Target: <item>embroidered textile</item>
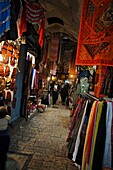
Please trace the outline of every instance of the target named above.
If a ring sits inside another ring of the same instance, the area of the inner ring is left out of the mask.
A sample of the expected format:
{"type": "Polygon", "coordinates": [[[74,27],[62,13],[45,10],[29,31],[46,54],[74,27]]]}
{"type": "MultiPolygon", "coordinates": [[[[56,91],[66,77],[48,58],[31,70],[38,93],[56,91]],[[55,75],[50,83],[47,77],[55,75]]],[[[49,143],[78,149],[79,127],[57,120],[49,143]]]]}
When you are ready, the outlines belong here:
{"type": "Polygon", "coordinates": [[[76,59],[76,65],[98,65],[113,66],[113,40],[112,42],[113,36],[113,1],[111,0],[99,0],[101,1],[93,0],[84,0],[83,4],[81,20],[79,37],[78,44],[77,54],[76,59]]]}

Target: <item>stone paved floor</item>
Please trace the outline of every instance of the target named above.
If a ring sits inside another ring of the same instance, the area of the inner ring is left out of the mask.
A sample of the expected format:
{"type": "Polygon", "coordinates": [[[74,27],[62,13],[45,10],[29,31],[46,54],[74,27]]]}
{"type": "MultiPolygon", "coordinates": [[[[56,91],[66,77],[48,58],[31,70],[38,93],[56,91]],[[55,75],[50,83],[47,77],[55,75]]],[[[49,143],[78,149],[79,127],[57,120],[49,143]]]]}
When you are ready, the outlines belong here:
{"type": "Polygon", "coordinates": [[[10,153],[9,151],[7,164],[7,170],[77,170],[77,169],[73,164],[67,157],[67,147],[66,138],[69,132],[70,120],[69,114],[69,110],[64,106],[63,107],[61,104],[57,104],[53,107],[47,107],[44,113],[40,113],[36,112],[32,118],[29,121],[25,122],[20,126],[16,129],[16,132],[11,134],[10,153]]]}

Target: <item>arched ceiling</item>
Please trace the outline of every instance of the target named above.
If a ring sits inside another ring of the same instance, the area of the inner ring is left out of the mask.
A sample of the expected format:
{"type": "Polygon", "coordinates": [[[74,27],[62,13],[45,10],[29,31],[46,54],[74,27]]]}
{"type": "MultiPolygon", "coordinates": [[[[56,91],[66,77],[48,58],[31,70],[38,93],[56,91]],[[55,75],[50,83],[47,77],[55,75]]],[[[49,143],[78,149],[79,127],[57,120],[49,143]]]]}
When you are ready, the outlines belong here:
{"type": "Polygon", "coordinates": [[[82,0],[38,0],[38,1],[45,10],[45,19],[46,17],[45,26],[45,35],[48,36],[51,34],[58,32],[62,34],[62,33],[64,34],[65,33],[69,35],[69,37],[75,41],[78,39],[79,28],[80,22],[81,10],[82,4],[82,0]],[[60,19],[61,20],[63,24],[57,23],[56,24],[56,20],[54,19],[52,20],[52,24],[47,23],[49,18],[51,21],[51,17],[57,17],[56,19],[60,19]]]}

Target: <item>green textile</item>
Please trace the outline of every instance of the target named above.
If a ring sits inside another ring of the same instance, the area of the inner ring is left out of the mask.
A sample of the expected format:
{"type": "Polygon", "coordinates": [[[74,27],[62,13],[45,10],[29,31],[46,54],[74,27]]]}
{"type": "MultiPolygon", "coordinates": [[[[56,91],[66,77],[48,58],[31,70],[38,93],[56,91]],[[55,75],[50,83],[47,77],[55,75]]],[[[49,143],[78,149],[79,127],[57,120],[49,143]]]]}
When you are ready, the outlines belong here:
{"type": "Polygon", "coordinates": [[[90,168],[90,170],[92,170],[93,159],[94,155],[95,146],[96,140],[98,129],[99,124],[101,117],[102,108],[103,104],[103,100],[102,103],[101,101],[98,107],[97,115],[95,123],[94,131],[93,136],[92,146],[92,150],[90,158],[90,164],[89,162],[90,168]]]}

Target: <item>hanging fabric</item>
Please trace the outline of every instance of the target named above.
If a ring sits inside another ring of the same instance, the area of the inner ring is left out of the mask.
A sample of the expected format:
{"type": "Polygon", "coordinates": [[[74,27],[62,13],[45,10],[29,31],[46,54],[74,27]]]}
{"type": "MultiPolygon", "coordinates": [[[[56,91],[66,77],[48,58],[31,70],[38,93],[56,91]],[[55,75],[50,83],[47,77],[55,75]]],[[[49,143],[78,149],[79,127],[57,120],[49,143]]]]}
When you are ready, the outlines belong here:
{"type": "Polygon", "coordinates": [[[111,102],[107,102],[107,106],[106,119],[106,130],[105,128],[106,132],[105,146],[104,150],[103,159],[102,166],[105,167],[111,168],[112,166],[112,159],[113,155],[109,153],[112,153],[111,141],[112,141],[111,137],[112,131],[111,132],[112,122],[112,103],[111,102]]]}
{"type": "Polygon", "coordinates": [[[26,15],[25,10],[26,12],[26,6],[25,5],[21,5],[20,10],[20,11],[17,22],[18,36],[19,38],[22,37],[23,33],[27,31],[27,26],[26,19],[26,15]]]}
{"type": "Polygon", "coordinates": [[[42,21],[44,18],[44,9],[41,7],[42,6],[37,3],[32,3],[28,2],[30,3],[26,3],[26,19],[28,22],[33,24],[33,25],[37,24],[41,25],[42,21]]]}
{"type": "Polygon", "coordinates": [[[88,103],[88,99],[86,102],[86,104],[84,110],[84,111],[81,122],[77,136],[77,137],[74,150],[73,155],[72,161],[73,160],[75,162],[78,150],[80,142],[80,135],[82,128],[85,118],[86,111],[88,103]]]}
{"type": "Polygon", "coordinates": [[[82,14],[81,19],[79,36],[78,41],[78,46],[77,51],[76,60],[75,64],[78,65],[88,65],[88,66],[92,65],[92,66],[96,65],[113,66],[113,45],[112,41],[113,37],[113,14],[112,16],[113,8],[113,4],[112,0],[103,0],[99,1],[95,0],[84,0],[83,3],[82,14]]]}
{"type": "MultiPolygon", "coordinates": [[[[75,108],[75,113],[74,113],[72,122],[71,124],[70,131],[69,135],[67,139],[68,145],[67,144],[68,150],[68,158],[74,161],[75,165],[81,169],[82,170],[109,170],[113,169],[113,154],[112,156],[113,150],[113,133],[112,135],[113,129],[113,125],[112,127],[113,119],[113,103],[109,100],[105,101],[103,98],[103,101],[99,101],[98,98],[93,97],[93,96],[88,94],[80,97],[88,98],[87,101],[84,106],[80,111],[78,117],[76,117],[78,109],[76,104],[77,111],[75,108]],[[93,103],[89,103],[92,101],[89,99],[92,99],[93,103]],[[76,118],[76,121],[73,121],[75,118],[76,118]]],[[[80,101],[78,103],[80,106],[80,101]]]]}
{"type": "Polygon", "coordinates": [[[38,31],[39,35],[39,40],[38,41],[40,45],[41,49],[43,47],[44,37],[44,29],[45,23],[45,19],[42,19],[40,27],[38,31]]]}
{"type": "Polygon", "coordinates": [[[10,28],[10,1],[8,2],[1,2],[0,5],[0,37],[5,33],[3,32],[7,32],[10,28]]]}
{"type": "Polygon", "coordinates": [[[75,128],[74,128],[72,136],[71,135],[69,139],[69,135],[67,139],[68,145],[67,144],[68,150],[68,158],[72,160],[74,150],[75,146],[75,144],[77,136],[81,122],[83,115],[85,111],[84,111],[87,104],[87,101],[85,101],[84,103],[83,101],[82,109],[77,120],[76,125],[75,123],[75,128]]]}
{"type": "Polygon", "coordinates": [[[59,42],[59,38],[53,38],[51,39],[50,52],[50,56],[49,57],[51,61],[56,61],[58,56],[58,50],[59,42]]]}
{"type": "Polygon", "coordinates": [[[75,112],[73,116],[73,120],[71,125],[69,134],[67,138],[67,142],[68,142],[72,135],[74,130],[75,125],[79,115],[82,108],[84,99],[82,97],[79,101],[79,103],[76,108],[75,112]]]}

